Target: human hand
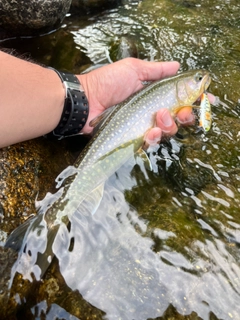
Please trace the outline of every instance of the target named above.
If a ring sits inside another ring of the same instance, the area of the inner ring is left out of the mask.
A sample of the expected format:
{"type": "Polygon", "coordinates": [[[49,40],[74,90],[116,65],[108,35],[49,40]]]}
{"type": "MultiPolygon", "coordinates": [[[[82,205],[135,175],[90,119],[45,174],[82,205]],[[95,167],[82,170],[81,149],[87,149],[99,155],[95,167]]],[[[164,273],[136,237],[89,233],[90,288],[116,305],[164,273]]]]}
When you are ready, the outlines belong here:
{"type": "MultiPolygon", "coordinates": [[[[79,75],[78,77],[84,89],[89,102],[89,115],[88,120],[82,131],[83,133],[88,134],[92,132],[93,128],[89,126],[90,121],[103,112],[107,108],[123,101],[134,93],[143,88],[142,81],[152,81],[162,79],[176,74],[179,68],[179,62],[150,62],[132,58],[127,58],[100,68],[86,74],[79,75]]],[[[162,109],[157,113],[156,120],[156,127],[149,130],[145,137],[146,142],[149,144],[155,144],[161,140],[162,135],[174,135],[177,131],[177,126],[167,109],[162,109]]],[[[178,113],[179,122],[190,123],[193,121],[190,108],[185,108],[178,113]]]]}

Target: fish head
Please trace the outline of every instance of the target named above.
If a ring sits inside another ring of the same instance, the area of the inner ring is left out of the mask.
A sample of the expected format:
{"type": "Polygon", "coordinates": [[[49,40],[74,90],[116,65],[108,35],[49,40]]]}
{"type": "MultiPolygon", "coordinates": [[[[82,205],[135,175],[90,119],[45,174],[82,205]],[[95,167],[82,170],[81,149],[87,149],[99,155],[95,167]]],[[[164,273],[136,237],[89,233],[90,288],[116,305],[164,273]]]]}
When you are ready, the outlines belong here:
{"type": "Polygon", "coordinates": [[[209,72],[205,70],[193,70],[186,73],[182,74],[177,82],[176,87],[177,100],[178,102],[178,107],[185,106],[189,106],[193,105],[202,94],[202,93],[206,91],[210,84],[211,80],[211,78],[209,72]]]}

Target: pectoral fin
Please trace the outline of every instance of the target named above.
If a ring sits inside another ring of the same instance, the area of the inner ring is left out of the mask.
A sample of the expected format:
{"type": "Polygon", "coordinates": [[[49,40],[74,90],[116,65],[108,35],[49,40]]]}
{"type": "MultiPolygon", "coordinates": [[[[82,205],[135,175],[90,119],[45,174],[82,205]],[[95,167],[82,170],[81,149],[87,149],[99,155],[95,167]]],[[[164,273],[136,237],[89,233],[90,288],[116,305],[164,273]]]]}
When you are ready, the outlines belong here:
{"type": "Polygon", "coordinates": [[[81,202],[76,208],[79,212],[84,212],[84,214],[89,214],[94,215],[98,208],[101,202],[103,196],[104,188],[104,183],[102,183],[90,192],[88,194],[84,194],[84,198],[81,202]]]}
{"type": "Polygon", "coordinates": [[[184,106],[179,106],[174,108],[172,112],[172,116],[176,116],[178,112],[184,108],[188,107],[189,108],[197,108],[200,106],[190,105],[186,105],[184,106]]]}
{"type": "Polygon", "coordinates": [[[107,109],[98,116],[91,120],[89,124],[91,127],[96,128],[100,128],[102,124],[103,124],[105,120],[110,114],[115,107],[116,106],[113,106],[107,109]]]}
{"type": "MultiPolygon", "coordinates": [[[[145,168],[149,170],[150,171],[152,171],[153,170],[151,162],[148,156],[145,151],[141,148],[137,151],[136,156],[140,156],[140,157],[144,164],[145,168]]],[[[137,159],[136,157],[136,161],[137,163],[137,159]]]]}

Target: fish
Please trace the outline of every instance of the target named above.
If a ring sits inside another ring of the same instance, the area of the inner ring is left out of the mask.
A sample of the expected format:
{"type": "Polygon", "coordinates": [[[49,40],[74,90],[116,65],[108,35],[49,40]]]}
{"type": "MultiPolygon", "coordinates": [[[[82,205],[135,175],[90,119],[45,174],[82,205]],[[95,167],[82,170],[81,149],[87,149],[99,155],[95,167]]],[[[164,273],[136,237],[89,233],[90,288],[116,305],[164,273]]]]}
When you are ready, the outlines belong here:
{"type": "MultiPolygon", "coordinates": [[[[79,156],[74,165],[66,168],[56,179],[58,190],[55,194],[48,194],[43,200],[38,213],[28,224],[27,231],[23,233],[23,228],[17,229],[10,235],[5,245],[19,250],[19,255],[15,267],[15,272],[22,274],[24,278],[32,280],[32,273],[37,280],[42,277],[52,260],[57,251],[62,249],[58,246],[58,237],[64,237],[64,232],[70,232],[72,220],[74,213],[83,211],[93,215],[97,210],[102,198],[105,181],[133,156],[139,155],[146,160],[147,155],[142,148],[146,132],[155,125],[155,117],[158,110],[166,107],[175,117],[179,110],[186,106],[194,106],[195,101],[207,90],[212,78],[207,70],[192,70],[175,76],[151,83],[140,91],[136,93],[122,103],[110,108],[97,118],[92,121],[92,125],[97,127],[97,131],[79,156]],[[22,244],[19,246],[19,232],[22,237],[22,244]]],[[[69,243],[69,251],[72,244],[69,243]]]]}
{"type": "Polygon", "coordinates": [[[204,132],[208,132],[210,130],[212,121],[211,106],[210,102],[208,98],[207,93],[203,92],[200,99],[201,100],[200,105],[200,110],[199,125],[202,129],[203,127],[204,132]]]}

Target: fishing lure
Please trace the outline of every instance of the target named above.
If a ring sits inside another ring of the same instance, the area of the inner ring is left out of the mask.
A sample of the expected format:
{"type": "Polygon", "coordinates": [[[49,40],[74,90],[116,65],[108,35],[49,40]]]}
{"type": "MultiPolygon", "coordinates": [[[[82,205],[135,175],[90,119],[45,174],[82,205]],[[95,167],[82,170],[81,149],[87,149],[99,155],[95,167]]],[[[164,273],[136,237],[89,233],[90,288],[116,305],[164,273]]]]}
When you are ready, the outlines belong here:
{"type": "Polygon", "coordinates": [[[210,130],[212,121],[211,106],[210,102],[206,93],[204,93],[201,95],[200,112],[199,126],[202,127],[205,132],[207,132],[210,130]]]}

